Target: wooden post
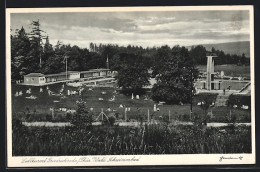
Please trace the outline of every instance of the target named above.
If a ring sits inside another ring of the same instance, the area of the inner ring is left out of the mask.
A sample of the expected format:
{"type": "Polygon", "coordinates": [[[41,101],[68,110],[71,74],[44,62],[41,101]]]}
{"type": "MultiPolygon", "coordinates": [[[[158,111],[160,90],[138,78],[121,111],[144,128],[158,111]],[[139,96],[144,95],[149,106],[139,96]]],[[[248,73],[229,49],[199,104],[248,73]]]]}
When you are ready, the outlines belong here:
{"type": "Polygon", "coordinates": [[[232,114],[230,109],[230,122],[232,118],[231,119],[232,114]]]}
{"type": "Polygon", "coordinates": [[[148,110],[148,124],[150,121],[149,109],[148,110]]]}
{"type": "Polygon", "coordinates": [[[103,108],[101,108],[101,112],[102,114],[101,113],[102,123],[103,121],[103,108]]]}
{"type": "Polygon", "coordinates": [[[169,123],[170,121],[170,109],[169,111],[169,123]]]}
{"type": "Polygon", "coordinates": [[[54,108],[52,106],[50,110],[51,110],[52,119],[54,119],[54,108]]]}
{"type": "Polygon", "coordinates": [[[54,119],[55,118],[54,115],[54,109],[52,109],[52,118],[54,119]]]}
{"type": "Polygon", "coordinates": [[[125,108],[125,121],[127,121],[127,113],[126,115],[127,111],[127,108],[125,108]]]}
{"type": "Polygon", "coordinates": [[[67,71],[67,57],[65,57],[66,59],[66,79],[67,81],[68,77],[67,74],[68,76],[67,71]]]}

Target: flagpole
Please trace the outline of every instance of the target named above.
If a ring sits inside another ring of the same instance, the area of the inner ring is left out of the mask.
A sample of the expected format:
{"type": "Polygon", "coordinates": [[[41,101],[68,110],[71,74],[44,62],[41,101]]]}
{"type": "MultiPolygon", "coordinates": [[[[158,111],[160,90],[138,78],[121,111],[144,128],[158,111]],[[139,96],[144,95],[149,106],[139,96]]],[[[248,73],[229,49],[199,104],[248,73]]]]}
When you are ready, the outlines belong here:
{"type": "MultiPolygon", "coordinates": [[[[64,55],[66,56],[64,57],[66,61],[65,64],[66,62],[66,81],[68,79],[67,74],[68,76],[67,71],[67,60],[68,56],[64,55]]],[[[64,63],[64,60],[63,61],[64,63]]]]}
{"type": "Polygon", "coordinates": [[[66,81],[67,79],[67,57],[65,55],[66,61],[66,81]]]}

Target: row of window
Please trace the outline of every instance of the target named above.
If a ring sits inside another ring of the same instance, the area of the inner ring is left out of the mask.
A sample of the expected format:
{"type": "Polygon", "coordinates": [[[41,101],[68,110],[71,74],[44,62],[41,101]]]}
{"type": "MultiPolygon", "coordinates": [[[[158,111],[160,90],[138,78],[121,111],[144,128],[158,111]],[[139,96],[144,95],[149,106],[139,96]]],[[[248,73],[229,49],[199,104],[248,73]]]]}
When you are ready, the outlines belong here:
{"type": "MultiPolygon", "coordinates": [[[[40,78],[40,81],[44,81],[46,79],[44,78],[40,78]]],[[[34,79],[36,78],[31,78],[32,81],[36,80],[34,79]]],[[[26,78],[26,81],[29,81],[29,78],[26,78]]]]}

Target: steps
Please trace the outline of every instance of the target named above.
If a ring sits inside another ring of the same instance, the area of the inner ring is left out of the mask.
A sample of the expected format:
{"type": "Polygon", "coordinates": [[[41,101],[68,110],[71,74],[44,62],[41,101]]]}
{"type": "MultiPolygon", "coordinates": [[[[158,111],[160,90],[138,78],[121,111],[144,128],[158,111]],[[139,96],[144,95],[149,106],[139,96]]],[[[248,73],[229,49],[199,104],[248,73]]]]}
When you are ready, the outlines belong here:
{"type": "Polygon", "coordinates": [[[222,94],[220,94],[216,97],[215,106],[219,107],[217,106],[226,106],[226,103],[230,95],[231,94],[224,94],[226,95],[222,94]]]}

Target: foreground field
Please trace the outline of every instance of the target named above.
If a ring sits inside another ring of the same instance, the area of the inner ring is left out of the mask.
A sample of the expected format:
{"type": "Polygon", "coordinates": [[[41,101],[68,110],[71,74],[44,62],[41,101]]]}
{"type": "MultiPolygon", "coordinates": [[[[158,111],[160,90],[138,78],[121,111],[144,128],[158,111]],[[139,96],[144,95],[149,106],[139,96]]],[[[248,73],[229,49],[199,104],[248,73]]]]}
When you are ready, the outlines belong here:
{"type": "MultiPolygon", "coordinates": [[[[118,120],[125,120],[125,108],[121,108],[118,106],[123,105],[131,110],[126,112],[127,120],[136,120],[141,115],[145,121],[148,117],[148,110],[151,119],[158,119],[165,116],[169,117],[171,120],[190,121],[190,104],[178,105],[166,105],[158,106],[158,102],[155,102],[150,99],[145,101],[145,96],[150,97],[150,93],[148,92],[144,95],[140,95],[140,99],[131,100],[131,95],[116,94],[112,92],[116,91],[112,88],[95,88],[91,90],[86,89],[83,95],[72,95],[68,96],[48,95],[45,87],[43,87],[43,93],[39,92],[40,87],[30,87],[32,91],[32,95],[38,96],[35,100],[24,98],[30,95],[25,93],[24,95],[18,97],[12,96],[12,105],[13,117],[17,118],[23,121],[47,121],[46,116],[51,114],[50,108],[52,107],[56,109],[53,121],[56,122],[63,122],[68,120],[65,112],[59,110],[59,108],[75,109],[77,108],[76,101],[82,99],[86,102],[86,106],[88,109],[93,108],[93,117],[96,119],[100,113],[102,108],[106,115],[112,113],[116,114],[118,120]],[[115,95],[115,101],[109,101],[109,99],[113,97],[115,95]],[[154,111],[154,107],[155,103],[159,111],[154,111]],[[105,91],[105,95],[100,94],[105,91]],[[102,101],[98,100],[100,98],[104,99],[102,101]],[[107,110],[111,108],[111,112],[107,110]]],[[[230,117],[230,111],[234,117],[235,116],[237,122],[251,122],[251,117],[250,110],[235,109],[231,109],[227,107],[213,107],[208,110],[213,114],[210,120],[216,122],[227,122],[230,117]]],[[[195,96],[193,102],[193,115],[202,115],[205,113],[197,104],[200,99],[200,96],[195,96]]],[[[18,90],[24,91],[29,88],[28,86],[23,86],[13,85],[12,88],[14,93],[18,90]]],[[[55,85],[51,85],[49,89],[58,94],[62,84],[57,84],[55,85]]],[[[65,86],[65,94],[69,88],[69,90],[76,90],[76,88],[65,86]]]]}
{"type": "Polygon", "coordinates": [[[77,129],[72,127],[58,128],[32,127],[27,127],[19,125],[15,125],[13,129],[13,156],[51,156],[74,155],[109,155],[154,154],[198,154],[221,153],[251,153],[251,127],[241,126],[240,127],[232,126],[220,128],[205,128],[197,126],[178,126],[176,127],[170,126],[164,123],[157,125],[145,125],[144,127],[136,128],[132,128],[113,126],[103,126],[86,129],[77,129]]]}

